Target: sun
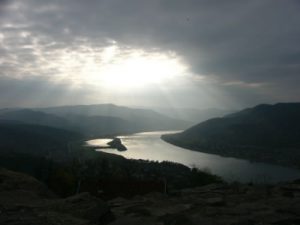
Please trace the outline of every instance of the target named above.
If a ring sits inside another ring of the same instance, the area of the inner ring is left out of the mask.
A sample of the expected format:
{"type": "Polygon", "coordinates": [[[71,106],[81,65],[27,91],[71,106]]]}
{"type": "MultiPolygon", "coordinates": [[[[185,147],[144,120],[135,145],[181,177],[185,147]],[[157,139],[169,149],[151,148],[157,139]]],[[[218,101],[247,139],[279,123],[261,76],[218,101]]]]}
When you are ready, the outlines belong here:
{"type": "Polygon", "coordinates": [[[137,56],[131,58],[125,59],[117,64],[114,64],[105,69],[102,73],[102,80],[108,85],[126,86],[131,87],[162,82],[183,71],[180,64],[174,60],[168,58],[164,56],[137,56]]]}
{"type": "Polygon", "coordinates": [[[71,85],[75,87],[81,87],[87,84],[92,88],[111,91],[115,87],[115,90],[128,90],[139,89],[156,85],[168,85],[168,81],[176,81],[180,77],[188,75],[189,68],[182,58],[173,52],[165,52],[157,50],[152,50],[148,51],[143,49],[138,49],[127,47],[121,47],[114,43],[105,47],[95,48],[88,46],[80,46],[76,49],[68,50],[60,52],[56,55],[51,56],[44,66],[45,71],[54,71],[53,79],[58,81],[65,80],[69,80],[71,85]]]}
{"type": "Polygon", "coordinates": [[[108,49],[102,57],[103,60],[98,63],[94,62],[88,65],[85,74],[87,80],[94,83],[98,83],[107,88],[113,87],[124,88],[135,88],[144,87],[148,85],[164,83],[177,76],[184,74],[186,67],[175,54],[149,53],[139,50],[133,50],[130,52],[123,53],[115,49],[108,49]]]}

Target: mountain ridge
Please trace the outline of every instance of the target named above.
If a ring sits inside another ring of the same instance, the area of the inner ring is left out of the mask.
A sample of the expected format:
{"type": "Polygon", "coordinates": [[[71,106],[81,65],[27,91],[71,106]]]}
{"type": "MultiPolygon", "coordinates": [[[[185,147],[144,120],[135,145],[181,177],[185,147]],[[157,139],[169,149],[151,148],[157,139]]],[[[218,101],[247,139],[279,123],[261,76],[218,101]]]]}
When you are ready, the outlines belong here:
{"type": "Polygon", "coordinates": [[[63,106],[42,108],[24,109],[20,108],[16,109],[4,109],[0,110],[0,120],[10,120],[17,121],[29,124],[34,124],[60,128],[82,133],[88,137],[93,137],[105,135],[127,134],[139,132],[161,130],[176,130],[188,127],[191,123],[184,121],[175,119],[162,114],[158,113],[153,110],[139,109],[131,108],[123,106],[119,106],[112,104],[95,104],[93,105],[81,105],[63,106]]]}
{"type": "Polygon", "coordinates": [[[278,103],[280,104],[268,105],[266,104],[258,105],[252,108],[248,108],[221,118],[216,118],[205,121],[186,130],[181,133],[168,135],[163,135],[162,138],[166,141],[179,146],[193,150],[233,157],[248,159],[256,161],[269,162],[289,166],[300,168],[299,159],[300,161],[300,155],[299,151],[300,147],[300,119],[298,115],[300,115],[300,103],[278,103]]]}

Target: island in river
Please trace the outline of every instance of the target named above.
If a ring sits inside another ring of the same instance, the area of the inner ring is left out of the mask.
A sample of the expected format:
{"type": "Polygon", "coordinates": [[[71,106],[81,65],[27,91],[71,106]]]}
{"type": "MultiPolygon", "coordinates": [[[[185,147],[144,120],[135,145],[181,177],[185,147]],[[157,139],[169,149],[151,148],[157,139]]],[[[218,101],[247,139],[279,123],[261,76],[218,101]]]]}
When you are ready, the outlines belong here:
{"type": "Polygon", "coordinates": [[[107,143],[111,148],[114,148],[118,150],[119,151],[126,151],[127,149],[125,145],[123,145],[120,138],[114,138],[113,140],[107,143]]]}
{"type": "Polygon", "coordinates": [[[123,144],[122,143],[121,139],[117,137],[112,138],[96,139],[95,138],[96,142],[92,140],[87,142],[87,144],[85,147],[93,149],[116,149],[119,151],[126,151],[127,149],[125,145],[123,144]]]}
{"type": "Polygon", "coordinates": [[[273,183],[292,180],[300,178],[300,170],[294,169],[263,163],[256,163],[236,158],[224,157],[214,154],[210,154],[181,148],[161,140],[161,135],[181,132],[179,131],[157,131],[155,132],[136,133],[131,135],[118,136],[126,147],[128,151],[118,151],[109,147],[107,143],[113,139],[95,139],[87,141],[87,145],[92,145],[97,150],[101,152],[117,154],[129,159],[139,159],[162,162],[165,161],[170,161],[182,164],[192,168],[196,167],[202,170],[208,171],[221,177],[225,180],[230,182],[234,181],[260,183],[273,183]],[[107,148],[98,148],[99,145],[107,148]]]}

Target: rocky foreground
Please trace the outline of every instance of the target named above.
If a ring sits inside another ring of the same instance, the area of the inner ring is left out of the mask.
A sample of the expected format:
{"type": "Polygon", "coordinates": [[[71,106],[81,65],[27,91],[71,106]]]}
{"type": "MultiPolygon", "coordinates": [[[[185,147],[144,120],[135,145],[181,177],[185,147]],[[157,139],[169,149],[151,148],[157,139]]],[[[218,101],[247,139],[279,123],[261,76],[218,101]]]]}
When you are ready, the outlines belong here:
{"type": "Polygon", "coordinates": [[[262,225],[268,224],[277,225],[300,225],[300,181],[279,184],[274,186],[258,185],[224,184],[216,184],[178,191],[166,195],[158,193],[152,193],[142,196],[137,196],[130,199],[116,198],[106,202],[87,193],[83,193],[64,199],[58,198],[41,183],[30,176],[2,169],[0,169],[0,224],[11,225],[92,225],[96,224],[129,225],[194,225],[262,225]]]}

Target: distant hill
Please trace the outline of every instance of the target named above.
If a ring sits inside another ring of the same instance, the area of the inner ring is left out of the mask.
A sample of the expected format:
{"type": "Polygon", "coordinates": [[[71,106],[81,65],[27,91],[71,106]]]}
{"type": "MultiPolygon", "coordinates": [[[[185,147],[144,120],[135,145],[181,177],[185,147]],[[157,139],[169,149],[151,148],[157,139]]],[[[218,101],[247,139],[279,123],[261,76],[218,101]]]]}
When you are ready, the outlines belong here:
{"type": "Polygon", "coordinates": [[[116,117],[104,116],[87,116],[72,114],[71,113],[66,116],[58,116],[54,114],[47,113],[29,109],[18,109],[14,110],[13,109],[9,110],[0,110],[0,123],[18,123],[35,125],[39,125],[57,128],[76,132],[81,133],[87,136],[100,135],[106,134],[127,133],[137,131],[134,125],[122,119],[116,117]]]}
{"type": "Polygon", "coordinates": [[[170,116],[170,117],[182,120],[191,122],[191,125],[205,121],[212,118],[218,117],[222,117],[228,114],[230,114],[234,112],[234,110],[229,110],[214,108],[201,109],[193,108],[155,108],[155,111],[170,116]]]}
{"type": "Polygon", "coordinates": [[[65,118],[72,118],[80,116],[82,117],[92,117],[89,119],[93,120],[100,119],[105,117],[109,117],[107,124],[114,118],[123,119],[119,127],[123,128],[119,132],[123,132],[125,124],[127,130],[132,131],[149,131],[162,130],[183,129],[187,128],[191,124],[188,122],[183,120],[175,119],[148,109],[137,109],[114,105],[112,104],[101,104],[97,105],[86,105],[66,106],[45,108],[41,108],[36,110],[51,114],[53,114],[65,118]]]}
{"type": "Polygon", "coordinates": [[[217,118],[208,120],[190,128],[179,134],[164,135],[162,138],[170,143],[194,150],[199,151],[223,155],[260,161],[271,162],[286,165],[300,167],[300,103],[280,103],[273,105],[259,105],[253,108],[246,109],[236,113],[231,114],[222,118],[217,118]]]}
{"type": "Polygon", "coordinates": [[[66,106],[45,108],[27,109],[22,109],[18,108],[14,109],[4,109],[0,110],[0,120],[28,124],[40,125],[53,127],[81,133],[87,137],[96,136],[121,134],[147,131],[164,130],[175,130],[184,129],[191,125],[191,123],[182,120],[174,119],[151,110],[141,109],[136,109],[108,104],[104,104],[100,105],[88,105],[66,106]]]}
{"type": "Polygon", "coordinates": [[[130,133],[139,131],[140,129],[136,128],[134,123],[130,123],[130,122],[123,119],[117,117],[103,116],[86,116],[71,114],[69,114],[67,118],[68,121],[76,127],[76,131],[80,132],[86,136],[92,136],[111,135],[123,133],[130,133]]]}
{"type": "Polygon", "coordinates": [[[37,125],[24,124],[4,121],[0,121],[0,154],[24,153],[34,155],[43,156],[47,156],[47,154],[53,154],[62,155],[67,154],[68,148],[68,143],[72,141],[77,141],[82,137],[78,134],[73,132],[55,128],[37,125]]]}
{"type": "Polygon", "coordinates": [[[0,110],[0,120],[5,121],[5,120],[10,121],[21,122],[21,123],[37,125],[48,126],[60,128],[69,130],[73,130],[75,129],[73,125],[67,120],[61,117],[59,117],[55,115],[50,114],[29,109],[3,109],[5,110],[0,110]]]}

